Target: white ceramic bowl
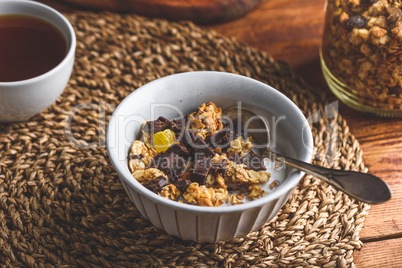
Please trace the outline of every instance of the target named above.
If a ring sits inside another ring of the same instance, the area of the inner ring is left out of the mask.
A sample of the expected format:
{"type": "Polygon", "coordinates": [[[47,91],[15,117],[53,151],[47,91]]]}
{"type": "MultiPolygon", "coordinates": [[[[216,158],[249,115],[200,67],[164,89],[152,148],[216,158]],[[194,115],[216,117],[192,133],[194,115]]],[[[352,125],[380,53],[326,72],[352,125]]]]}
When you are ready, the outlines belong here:
{"type": "Polygon", "coordinates": [[[147,120],[154,120],[161,115],[171,119],[191,112],[200,105],[211,101],[223,109],[235,105],[240,101],[242,105],[253,109],[268,120],[271,127],[271,144],[277,151],[303,161],[310,162],[313,145],[312,134],[306,119],[296,105],[281,93],[273,88],[263,83],[243,76],[227,73],[205,71],[184,73],[168,76],[149,83],[136,90],[124,99],[114,112],[108,126],[107,133],[107,148],[110,159],[120,178],[127,193],[142,215],[154,225],[170,234],[186,240],[191,240],[199,242],[211,242],[231,239],[237,237],[242,237],[259,228],[274,217],[290,196],[304,173],[286,167],[286,178],[282,184],[271,193],[264,197],[244,204],[228,206],[212,207],[204,207],[180,203],[161,197],[142,186],[131,174],[128,167],[127,156],[132,143],[140,134],[141,125],[147,120]]]}
{"type": "Polygon", "coordinates": [[[33,78],[14,82],[0,82],[0,122],[7,122],[24,121],[44,110],[54,103],[64,90],[70,77],[73,67],[76,44],[76,38],[73,28],[67,19],[61,13],[50,7],[37,2],[26,0],[0,0],[0,15],[13,14],[27,15],[40,18],[56,26],[63,34],[67,42],[67,53],[64,59],[55,67],[49,71],[43,74],[33,78]]]}

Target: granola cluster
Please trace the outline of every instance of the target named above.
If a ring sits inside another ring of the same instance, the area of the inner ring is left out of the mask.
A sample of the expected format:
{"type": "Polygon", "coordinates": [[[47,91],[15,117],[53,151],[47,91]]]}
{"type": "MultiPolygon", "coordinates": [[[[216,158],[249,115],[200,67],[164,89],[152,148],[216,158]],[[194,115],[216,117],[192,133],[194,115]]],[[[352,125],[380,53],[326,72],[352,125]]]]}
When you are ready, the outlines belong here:
{"type": "Polygon", "coordinates": [[[322,50],[324,60],[332,74],[355,91],[350,93],[358,97],[358,101],[363,104],[388,110],[402,110],[402,2],[398,0],[328,0],[322,50]]]}
{"type": "MultiPolygon", "coordinates": [[[[240,204],[247,200],[254,200],[264,196],[268,193],[260,186],[270,181],[270,173],[266,171],[263,159],[259,154],[254,152],[251,137],[245,140],[222,122],[222,110],[211,102],[207,104],[202,104],[197,110],[183,118],[171,120],[161,117],[154,121],[147,121],[143,127],[143,134],[141,140],[136,140],[133,144],[128,157],[128,165],[133,177],[139,181],[143,186],[163,197],[181,202],[203,206],[219,206],[225,204],[240,204]],[[157,151],[155,143],[167,142],[166,150],[162,148],[160,143],[157,151]],[[169,136],[174,135],[175,140],[164,139],[164,135],[169,136]]],[[[272,185],[278,186],[278,180],[270,183],[272,189],[272,185]]]]}

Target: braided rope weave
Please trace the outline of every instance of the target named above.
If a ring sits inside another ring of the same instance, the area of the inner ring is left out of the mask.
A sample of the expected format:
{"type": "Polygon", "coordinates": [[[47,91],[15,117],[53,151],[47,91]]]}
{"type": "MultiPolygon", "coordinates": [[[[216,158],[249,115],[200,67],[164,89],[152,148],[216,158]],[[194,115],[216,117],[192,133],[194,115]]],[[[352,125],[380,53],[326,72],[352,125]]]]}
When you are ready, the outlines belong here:
{"type": "MultiPolygon", "coordinates": [[[[258,231],[251,233],[246,237],[226,242],[198,244],[174,238],[157,229],[142,217],[126,195],[116,173],[109,162],[104,142],[107,120],[120,101],[136,88],[157,78],[179,72],[199,70],[213,70],[231,72],[249,76],[269,84],[284,93],[296,103],[307,117],[314,119],[318,111],[325,112],[326,94],[312,90],[288,68],[287,64],[275,61],[264,53],[251,48],[233,39],[220,36],[212,31],[200,28],[190,23],[173,23],[162,20],[152,20],[137,16],[102,13],[81,12],[66,15],[75,28],[77,36],[76,64],[69,85],[55,105],[26,122],[0,125],[0,263],[5,266],[26,267],[78,266],[83,267],[175,267],[179,266],[198,267],[243,267],[247,266],[268,267],[298,266],[337,267],[353,266],[353,251],[363,246],[358,236],[369,206],[354,200],[316,179],[306,175],[290,199],[275,218],[258,231]],[[68,128],[66,120],[72,120],[68,128]]],[[[331,167],[365,171],[360,147],[341,115],[334,118],[317,118],[312,125],[316,157],[315,164],[331,167]],[[337,139],[339,147],[332,148],[331,158],[326,157],[332,139],[337,139]]]]}

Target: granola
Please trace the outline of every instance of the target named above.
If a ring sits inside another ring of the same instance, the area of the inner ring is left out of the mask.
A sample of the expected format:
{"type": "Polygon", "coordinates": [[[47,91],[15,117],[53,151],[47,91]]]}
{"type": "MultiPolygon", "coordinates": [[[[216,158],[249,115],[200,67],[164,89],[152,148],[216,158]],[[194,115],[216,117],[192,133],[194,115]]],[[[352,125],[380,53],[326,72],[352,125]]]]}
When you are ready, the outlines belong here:
{"type": "Polygon", "coordinates": [[[324,30],[322,51],[325,63],[332,74],[352,89],[350,93],[356,96],[359,103],[387,110],[402,110],[402,2],[398,0],[327,0],[325,30],[324,30]]]}
{"type": "Polygon", "coordinates": [[[221,118],[222,114],[222,110],[215,105],[215,104],[211,102],[207,104],[202,104],[196,111],[192,113],[188,116],[188,120],[190,124],[190,128],[194,131],[195,135],[202,137],[203,139],[222,129],[222,123],[221,118]]]}
{"type": "Polygon", "coordinates": [[[161,117],[153,121],[147,121],[143,126],[141,140],[136,140],[133,144],[128,157],[128,165],[133,177],[139,181],[143,186],[165,198],[184,203],[206,206],[219,206],[225,204],[241,204],[246,200],[253,200],[263,197],[268,193],[260,186],[269,183],[271,175],[265,168],[263,158],[253,150],[252,138],[244,139],[222,123],[222,110],[211,102],[206,104],[202,104],[197,110],[183,118],[171,120],[161,117]]]}

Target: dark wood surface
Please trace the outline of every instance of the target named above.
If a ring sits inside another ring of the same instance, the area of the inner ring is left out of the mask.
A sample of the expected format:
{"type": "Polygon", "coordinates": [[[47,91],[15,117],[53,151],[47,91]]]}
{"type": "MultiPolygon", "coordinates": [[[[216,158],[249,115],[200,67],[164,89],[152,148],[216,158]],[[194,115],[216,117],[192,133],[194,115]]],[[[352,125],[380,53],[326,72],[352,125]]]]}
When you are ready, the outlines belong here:
{"type": "Polygon", "coordinates": [[[63,2],[71,4],[75,6],[96,9],[106,9],[118,12],[134,12],[139,15],[152,16],[169,19],[191,20],[195,22],[204,24],[207,23],[227,21],[243,15],[260,4],[263,0],[192,0],[113,0],[63,0],[63,2]]]}
{"type": "MultiPolygon", "coordinates": [[[[372,206],[365,221],[365,226],[359,235],[364,244],[362,250],[356,252],[354,257],[357,267],[402,267],[402,158],[402,120],[378,118],[356,112],[340,103],[339,112],[347,121],[351,131],[359,142],[364,153],[363,158],[371,173],[380,177],[390,184],[393,191],[393,198],[388,203],[372,206]]],[[[324,0],[265,0],[261,5],[244,16],[229,22],[206,26],[224,35],[232,36],[249,45],[265,51],[278,60],[286,61],[310,84],[330,94],[335,101],[335,99],[326,85],[321,72],[319,61],[319,48],[321,41],[324,17],[324,0]]],[[[62,11],[67,10],[71,11],[73,8],[61,4],[55,0],[44,0],[43,2],[53,6],[62,11]]]]}
{"type": "MultiPolygon", "coordinates": [[[[351,131],[358,140],[363,151],[363,159],[370,173],[380,177],[390,184],[393,192],[393,199],[386,203],[372,206],[366,219],[360,237],[364,244],[362,250],[356,252],[354,257],[357,267],[402,267],[402,144],[402,120],[378,118],[357,112],[340,103],[339,112],[347,121],[351,131]]],[[[222,24],[209,26],[218,32],[227,35],[233,36],[251,46],[264,50],[276,59],[288,62],[309,84],[326,91],[335,99],[329,90],[322,75],[319,60],[319,51],[324,19],[324,0],[266,0],[261,6],[241,18],[222,24]]]]}

